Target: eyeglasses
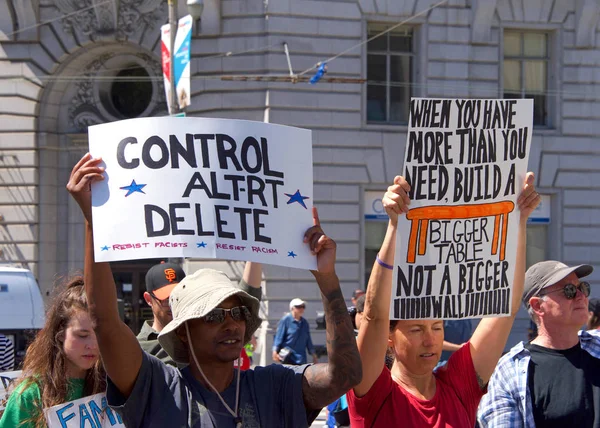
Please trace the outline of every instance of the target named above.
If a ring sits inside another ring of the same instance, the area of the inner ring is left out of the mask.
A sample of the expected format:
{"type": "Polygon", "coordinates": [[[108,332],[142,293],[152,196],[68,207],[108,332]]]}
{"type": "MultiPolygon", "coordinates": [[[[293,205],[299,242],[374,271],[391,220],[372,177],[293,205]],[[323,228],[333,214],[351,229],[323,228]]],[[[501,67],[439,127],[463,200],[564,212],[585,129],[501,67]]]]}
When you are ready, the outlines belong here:
{"type": "Polygon", "coordinates": [[[297,306],[293,306],[297,309],[305,309],[305,306],[304,305],[301,305],[297,306]]]}
{"type": "Polygon", "coordinates": [[[563,292],[566,299],[571,300],[575,298],[579,289],[586,298],[590,295],[590,284],[587,282],[580,282],[579,285],[567,284],[562,288],[545,293],[541,293],[538,295],[543,296],[553,293],[558,292],[563,292]]]}
{"type": "Polygon", "coordinates": [[[163,300],[160,299],[151,292],[150,293],[151,297],[155,299],[159,304],[161,307],[165,308],[169,308],[169,298],[167,298],[163,300]]]}
{"type": "Polygon", "coordinates": [[[220,324],[224,322],[227,314],[228,313],[234,321],[247,321],[252,317],[250,310],[245,306],[239,306],[230,309],[216,308],[209,312],[203,319],[206,323],[213,324],[220,324]]]}

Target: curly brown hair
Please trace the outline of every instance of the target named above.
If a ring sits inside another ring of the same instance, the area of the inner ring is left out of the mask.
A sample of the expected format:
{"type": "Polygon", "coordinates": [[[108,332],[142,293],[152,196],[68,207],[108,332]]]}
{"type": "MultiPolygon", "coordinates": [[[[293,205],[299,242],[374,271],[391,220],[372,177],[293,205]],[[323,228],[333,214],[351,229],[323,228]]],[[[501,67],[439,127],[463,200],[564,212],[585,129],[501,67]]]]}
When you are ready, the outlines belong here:
{"type": "MultiPolygon", "coordinates": [[[[36,403],[36,408],[40,410],[25,422],[32,423],[37,427],[46,427],[43,409],[67,402],[69,380],[67,376],[67,359],[63,349],[63,344],[67,327],[72,317],[79,311],[88,311],[88,307],[83,280],[82,276],[76,276],[59,286],[52,303],[46,314],[46,321],[44,326],[38,333],[33,341],[29,346],[26,353],[23,366],[23,374],[17,386],[23,390],[35,383],[39,386],[41,397],[41,403],[36,403]]],[[[105,375],[100,358],[95,365],[87,371],[84,384],[84,396],[95,394],[104,391],[106,386],[105,375]]]]}

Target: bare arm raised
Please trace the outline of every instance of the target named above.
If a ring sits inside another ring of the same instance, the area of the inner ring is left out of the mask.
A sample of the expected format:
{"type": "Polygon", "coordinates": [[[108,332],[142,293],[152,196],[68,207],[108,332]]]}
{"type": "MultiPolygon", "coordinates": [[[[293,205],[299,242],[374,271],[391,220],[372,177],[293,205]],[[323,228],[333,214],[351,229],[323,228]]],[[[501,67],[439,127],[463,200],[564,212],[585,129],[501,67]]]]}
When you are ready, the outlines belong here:
{"type": "Polygon", "coordinates": [[[106,371],[111,380],[122,394],[127,398],[131,392],[141,366],[142,358],[142,351],[132,331],[121,321],[118,313],[116,287],[109,263],[94,263],[94,246],[92,229],[91,192],[90,188],[92,183],[104,179],[103,175],[104,169],[98,166],[102,159],[94,159],[87,153],[73,168],[67,188],[80,207],[86,219],[84,281],[90,315],[95,322],[95,331],[103,363],[106,371]]]}
{"type": "Polygon", "coordinates": [[[316,364],[308,367],[304,373],[303,384],[304,401],[307,409],[319,409],[331,403],[345,393],[360,381],[362,376],[360,358],[357,348],[351,320],[343,297],[335,270],[336,245],[334,241],[325,235],[320,225],[316,208],[313,209],[314,226],[305,233],[304,241],[309,244],[311,251],[317,255],[317,271],[312,271],[319,286],[325,311],[326,323],[326,338],[329,360],[328,364],[316,364]]]}
{"type": "Polygon", "coordinates": [[[251,287],[260,289],[262,280],[262,264],[257,262],[246,262],[244,268],[243,276],[243,280],[251,287]]]}
{"type": "MultiPolygon", "coordinates": [[[[364,396],[370,389],[381,373],[384,363],[389,334],[389,311],[391,298],[392,276],[392,270],[383,266],[376,261],[373,266],[368,285],[362,321],[358,337],[358,348],[361,356],[363,375],[362,381],[353,389],[358,397],[364,396]]],[[[392,266],[394,261],[395,241],[399,214],[408,212],[410,186],[403,177],[397,176],[385,194],[382,201],[389,218],[388,228],[378,256],[383,263],[392,266]]]]}

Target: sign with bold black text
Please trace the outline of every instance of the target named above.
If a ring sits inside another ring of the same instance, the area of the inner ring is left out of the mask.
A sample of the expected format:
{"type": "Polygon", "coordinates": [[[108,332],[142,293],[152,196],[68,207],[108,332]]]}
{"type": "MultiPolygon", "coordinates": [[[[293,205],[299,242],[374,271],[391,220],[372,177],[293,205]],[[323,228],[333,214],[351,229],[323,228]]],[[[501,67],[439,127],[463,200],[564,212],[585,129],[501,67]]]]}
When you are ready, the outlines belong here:
{"type": "Polygon", "coordinates": [[[516,251],[518,226],[520,218],[516,202],[524,182],[532,136],[533,101],[528,99],[412,99],[403,174],[411,187],[409,213],[399,217],[394,268],[394,282],[390,312],[390,319],[457,319],[507,315],[511,313],[511,297],[516,251]]]}
{"type": "Polygon", "coordinates": [[[309,130],[249,121],[217,119],[164,117],[135,119],[89,127],[90,153],[95,157],[102,157],[106,167],[105,179],[92,187],[93,222],[96,262],[161,257],[218,258],[251,261],[301,268],[316,269],[316,260],[303,240],[304,233],[312,224],[312,153],[311,134],[309,130]]]}

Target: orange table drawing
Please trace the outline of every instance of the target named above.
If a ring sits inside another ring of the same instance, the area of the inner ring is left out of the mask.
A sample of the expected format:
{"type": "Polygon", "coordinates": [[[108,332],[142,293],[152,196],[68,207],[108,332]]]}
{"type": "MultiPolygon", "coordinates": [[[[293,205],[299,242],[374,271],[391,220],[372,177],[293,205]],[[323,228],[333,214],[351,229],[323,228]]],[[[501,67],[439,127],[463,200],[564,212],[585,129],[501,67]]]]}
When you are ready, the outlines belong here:
{"type": "Polygon", "coordinates": [[[495,217],[492,245],[492,254],[497,254],[500,239],[500,261],[505,259],[506,240],[508,225],[508,214],[514,210],[514,203],[510,201],[502,201],[492,203],[467,205],[445,206],[428,206],[411,209],[406,216],[411,221],[411,225],[408,248],[407,259],[407,263],[414,263],[416,258],[417,246],[418,239],[418,255],[426,255],[427,232],[429,220],[448,220],[478,218],[491,216],[495,217]],[[502,234],[500,238],[500,222],[502,218],[502,234]]]}

